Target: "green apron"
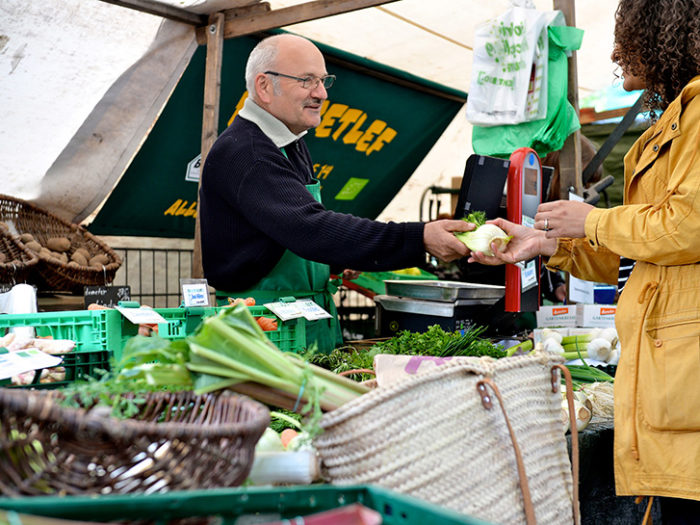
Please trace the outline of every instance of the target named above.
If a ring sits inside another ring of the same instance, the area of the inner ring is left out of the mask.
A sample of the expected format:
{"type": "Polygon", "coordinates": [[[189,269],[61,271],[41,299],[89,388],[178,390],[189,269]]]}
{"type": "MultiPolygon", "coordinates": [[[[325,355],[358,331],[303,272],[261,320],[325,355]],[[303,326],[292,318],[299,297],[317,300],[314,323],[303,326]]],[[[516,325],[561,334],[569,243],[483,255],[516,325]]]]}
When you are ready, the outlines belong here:
{"type": "MultiPolygon", "coordinates": [[[[337,289],[338,281],[330,281],[330,270],[328,265],[305,260],[287,249],[280,260],[267,276],[263,278],[251,289],[241,292],[232,293],[216,291],[217,305],[228,305],[228,297],[253,297],[258,305],[277,301],[282,297],[292,296],[298,299],[310,299],[332,315],[332,318],[306,322],[306,348],[316,345],[319,352],[328,353],[343,343],[333,296],[337,289]]],[[[321,203],[320,182],[316,182],[305,187],[317,201],[321,203]]]]}

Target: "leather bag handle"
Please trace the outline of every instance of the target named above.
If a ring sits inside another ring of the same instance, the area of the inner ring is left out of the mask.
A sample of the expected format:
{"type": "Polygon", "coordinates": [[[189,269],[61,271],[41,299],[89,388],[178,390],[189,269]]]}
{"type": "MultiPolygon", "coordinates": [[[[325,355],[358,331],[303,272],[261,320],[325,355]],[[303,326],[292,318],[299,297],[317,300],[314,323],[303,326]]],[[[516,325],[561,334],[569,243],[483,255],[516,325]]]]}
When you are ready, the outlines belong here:
{"type": "Polygon", "coordinates": [[[552,389],[554,393],[559,391],[560,381],[556,373],[556,369],[560,370],[565,379],[566,387],[566,394],[570,423],[572,458],[573,498],[572,504],[573,510],[574,524],[579,525],[580,521],[579,508],[579,444],[573,396],[573,387],[571,375],[569,370],[565,365],[555,364],[552,368],[552,389]]]}
{"type": "MultiPolygon", "coordinates": [[[[519,484],[523,500],[524,509],[527,525],[536,525],[535,514],[521,451],[504,405],[499,389],[491,378],[486,377],[479,380],[476,385],[484,407],[489,410],[494,406],[486,385],[491,388],[498,401],[506,423],[514,450],[519,479],[519,484]]],[[[569,408],[570,425],[572,440],[572,463],[573,493],[572,497],[573,519],[575,525],[579,525],[580,521],[579,510],[579,451],[578,434],[573,403],[573,387],[570,373],[566,365],[554,364],[551,371],[553,393],[559,391],[559,378],[555,372],[560,370],[565,379],[567,403],[569,408]]]]}
{"type": "Polygon", "coordinates": [[[509,432],[514,451],[516,461],[519,480],[519,484],[523,499],[526,521],[527,525],[536,525],[535,513],[530,492],[521,451],[516,439],[515,434],[507,414],[500,392],[498,388],[491,378],[486,377],[478,381],[476,385],[484,407],[489,411],[493,406],[491,398],[486,385],[490,387],[498,400],[502,412],[509,432]]]}

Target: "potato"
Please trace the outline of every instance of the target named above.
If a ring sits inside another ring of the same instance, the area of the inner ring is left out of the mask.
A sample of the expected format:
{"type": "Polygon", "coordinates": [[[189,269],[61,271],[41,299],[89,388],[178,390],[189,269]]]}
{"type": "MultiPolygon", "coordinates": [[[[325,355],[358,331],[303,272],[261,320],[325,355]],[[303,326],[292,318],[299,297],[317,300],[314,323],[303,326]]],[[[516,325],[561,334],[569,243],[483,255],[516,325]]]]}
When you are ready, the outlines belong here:
{"type": "Polygon", "coordinates": [[[44,248],[37,242],[33,240],[26,243],[26,247],[32,251],[36,253],[40,253],[44,248]]]}
{"type": "Polygon", "coordinates": [[[20,241],[26,244],[30,242],[35,240],[34,236],[30,233],[24,233],[19,236],[20,241]]]}
{"type": "Polygon", "coordinates": [[[69,239],[65,237],[50,237],[46,243],[46,247],[53,251],[61,253],[69,250],[71,246],[71,243],[69,239]]]}
{"type": "Polygon", "coordinates": [[[45,258],[52,258],[54,257],[53,252],[44,247],[43,246],[39,252],[39,256],[45,258]]]}
{"type": "Polygon", "coordinates": [[[4,252],[0,252],[0,264],[3,263],[5,263],[7,261],[7,257],[4,252]]]}
{"type": "Polygon", "coordinates": [[[74,251],[74,254],[80,254],[84,257],[86,261],[88,261],[93,257],[90,253],[87,249],[87,248],[81,246],[74,251]]]}
{"type": "Polygon", "coordinates": [[[76,250],[71,256],[71,260],[81,266],[88,266],[88,259],[80,252],[76,250]]]}
{"type": "Polygon", "coordinates": [[[108,256],[104,254],[98,254],[90,259],[88,262],[89,266],[102,268],[102,266],[106,266],[109,262],[108,256]]]}
{"type": "Polygon", "coordinates": [[[73,261],[68,262],[67,265],[68,267],[73,268],[78,268],[79,266],[79,264],[75,261],[71,260],[73,261]]]}
{"type": "Polygon", "coordinates": [[[9,226],[4,222],[0,221],[0,231],[9,231],[9,226]]]}

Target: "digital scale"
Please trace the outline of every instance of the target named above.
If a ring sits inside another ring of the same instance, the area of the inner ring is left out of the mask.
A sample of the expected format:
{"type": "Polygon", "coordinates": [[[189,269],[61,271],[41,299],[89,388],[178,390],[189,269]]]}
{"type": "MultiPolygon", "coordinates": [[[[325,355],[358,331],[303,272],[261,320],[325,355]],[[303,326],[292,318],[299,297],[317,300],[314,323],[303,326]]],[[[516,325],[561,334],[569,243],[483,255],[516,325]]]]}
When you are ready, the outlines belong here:
{"type": "MultiPolygon", "coordinates": [[[[507,217],[509,221],[530,227],[534,227],[534,218],[538,207],[542,200],[542,170],[539,157],[534,150],[524,147],[516,150],[511,154],[508,172],[507,189],[507,217]]],[[[539,255],[535,258],[515,264],[506,264],[506,284],[505,311],[511,312],[538,311],[540,303],[540,287],[541,259],[539,255]]]]}
{"type": "MultiPolygon", "coordinates": [[[[464,218],[472,211],[484,211],[487,220],[503,217],[512,222],[532,227],[534,223],[534,217],[553,172],[552,167],[542,167],[538,155],[530,148],[520,148],[515,150],[508,160],[480,155],[471,155],[467,161],[457,204],[455,218],[464,218]]],[[[539,309],[540,297],[539,285],[541,265],[540,256],[515,265],[505,265],[505,292],[504,311],[509,312],[535,311],[539,309]]],[[[504,283],[500,267],[486,267],[470,263],[468,270],[470,282],[494,283],[498,280],[504,283]]]]}
{"type": "Polygon", "coordinates": [[[376,333],[383,337],[390,337],[403,330],[418,332],[425,332],[430,326],[438,325],[446,331],[466,330],[475,325],[484,326],[495,331],[497,327],[488,327],[497,316],[492,310],[493,306],[504,296],[504,286],[490,285],[451,281],[431,280],[385,280],[386,294],[373,296],[376,306],[376,333]]]}

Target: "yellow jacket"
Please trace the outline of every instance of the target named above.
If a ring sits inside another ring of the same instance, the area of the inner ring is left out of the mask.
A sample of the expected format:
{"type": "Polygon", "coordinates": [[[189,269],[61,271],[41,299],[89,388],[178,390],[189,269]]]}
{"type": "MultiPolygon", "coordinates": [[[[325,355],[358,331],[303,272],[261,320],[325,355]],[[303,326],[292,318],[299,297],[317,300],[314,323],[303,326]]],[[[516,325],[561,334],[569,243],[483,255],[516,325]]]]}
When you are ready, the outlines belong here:
{"type": "Polygon", "coordinates": [[[622,350],[615,381],[615,427],[614,450],[617,495],[658,495],[700,500],[700,76],[696,76],[683,90],[679,97],[670,104],[658,121],[641,136],[625,157],[625,182],[624,205],[609,209],[593,209],[586,218],[584,239],[560,239],[556,253],[547,265],[567,271],[580,278],[609,283],[616,283],[619,255],[638,261],[618,302],[616,322],[622,350]]]}

